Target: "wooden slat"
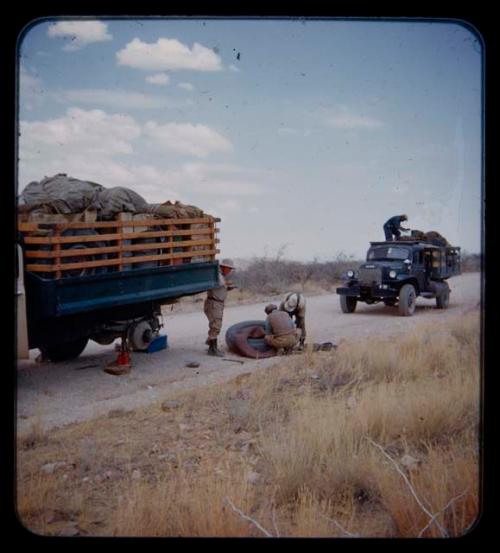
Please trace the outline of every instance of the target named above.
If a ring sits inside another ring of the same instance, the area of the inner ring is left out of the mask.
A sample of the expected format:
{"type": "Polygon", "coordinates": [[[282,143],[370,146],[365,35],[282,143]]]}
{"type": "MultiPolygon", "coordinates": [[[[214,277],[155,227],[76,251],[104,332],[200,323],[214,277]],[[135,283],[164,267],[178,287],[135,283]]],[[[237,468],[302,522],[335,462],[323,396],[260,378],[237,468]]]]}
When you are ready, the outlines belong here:
{"type": "MultiPolygon", "coordinates": [[[[108,234],[77,236],[65,236],[58,238],[54,236],[45,237],[29,236],[24,237],[25,244],[52,244],[81,243],[101,241],[115,241],[121,239],[154,238],[177,236],[188,236],[193,234],[192,230],[173,230],[168,231],[142,232],[118,234],[108,234]]],[[[196,230],[196,234],[212,234],[212,229],[209,228],[196,230]]]]}
{"type": "MultiPolygon", "coordinates": [[[[114,266],[119,265],[122,260],[116,259],[111,260],[103,260],[88,262],[81,262],[73,263],[48,265],[42,264],[27,264],[25,269],[38,272],[55,272],[87,268],[92,268],[106,266],[114,266]]],[[[141,256],[126,258],[126,264],[144,263],[151,261],[157,261],[169,259],[184,258],[193,256],[192,252],[177,252],[175,253],[151,256],[141,256]]],[[[196,256],[201,256],[206,257],[215,255],[221,252],[217,249],[211,249],[209,250],[202,250],[196,252],[196,256]]]]}
{"type": "MultiPolygon", "coordinates": [[[[53,251],[55,256],[56,262],[55,261],[56,266],[60,264],[60,260],[61,260],[60,256],[61,250],[61,244],[58,242],[56,242],[52,250],[53,251]]],[[[60,239],[60,230],[56,227],[55,236],[56,239],[60,239]]],[[[60,270],[56,270],[56,278],[61,278],[62,275],[60,270]]]]}
{"type": "MultiPolygon", "coordinates": [[[[180,247],[188,245],[199,246],[214,244],[212,240],[208,239],[206,240],[172,242],[174,241],[164,242],[159,242],[148,244],[127,244],[120,246],[66,250],[61,250],[60,257],[68,257],[105,254],[112,253],[118,253],[148,250],[159,249],[166,249],[179,246],[180,247]]],[[[39,258],[48,259],[56,257],[56,253],[52,251],[28,250],[24,253],[26,258],[39,258]]],[[[217,238],[214,242],[218,243],[220,242],[217,238]]]]}
{"type": "Polygon", "coordinates": [[[33,222],[26,223],[18,222],[18,230],[22,232],[58,227],[62,230],[71,229],[85,229],[108,228],[116,228],[126,226],[159,226],[177,224],[175,225],[188,224],[194,224],[220,222],[219,218],[205,217],[203,218],[196,218],[176,219],[172,218],[166,219],[139,219],[128,221],[104,221],[91,223],[87,222],[50,223],[44,222],[37,223],[33,222]]]}

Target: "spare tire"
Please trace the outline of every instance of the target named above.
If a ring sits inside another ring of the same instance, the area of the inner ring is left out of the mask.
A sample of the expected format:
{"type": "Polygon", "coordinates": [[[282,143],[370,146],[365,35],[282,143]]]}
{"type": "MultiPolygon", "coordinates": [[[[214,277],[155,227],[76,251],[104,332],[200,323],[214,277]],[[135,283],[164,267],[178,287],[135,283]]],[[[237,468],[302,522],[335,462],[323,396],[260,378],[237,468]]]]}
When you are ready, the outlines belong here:
{"type": "Polygon", "coordinates": [[[247,335],[257,327],[264,329],[265,321],[257,320],[238,322],[227,329],[225,337],[228,348],[235,353],[248,357],[259,358],[270,357],[276,355],[276,350],[267,344],[264,338],[252,338],[247,335]]]}
{"type": "MultiPolygon", "coordinates": [[[[62,278],[94,275],[107,272],[108,267],[104,266],[90,267],[78,269],[66,270],[62,269],[62,278]]],[[[106,243],[102,241],[95,242],[67,243],[62,246],[62,250],[78,250],[80,253],[86,249],[106,247],[106,243]]],[[[105,260],[108,256],[105,254],[92,254],[88,255],[82,255],[73,257],[65,257],[61,258],[61,264],[80,262],[105,260]]],[[[98,233],[93,229],[68,229],[62,232],[61,236],[98,236],[98,233]]]]}

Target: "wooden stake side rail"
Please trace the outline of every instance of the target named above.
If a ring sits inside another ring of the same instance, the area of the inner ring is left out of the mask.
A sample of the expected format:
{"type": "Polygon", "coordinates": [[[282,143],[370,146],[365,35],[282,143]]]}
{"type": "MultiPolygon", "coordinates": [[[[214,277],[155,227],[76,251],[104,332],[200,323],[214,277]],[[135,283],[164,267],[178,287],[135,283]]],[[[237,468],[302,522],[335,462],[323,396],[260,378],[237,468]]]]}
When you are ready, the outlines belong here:
{"type": "Polygon", "coordinates": [[[194,261],[212,261],[220,251],[215,247],[220,241],[215,234],[220,230],[214,226],[221,219],[210,217],[186,219],[157,219],[153,218],[86,223],[82,222],[53,223],[19,222],[18,229],[23,235],[24,243],[29,246],[45,246],[46,250],[25,248],[25,257],[29,259],[44,259],[46,263],[27,263],[26,269],[34,272],[55,273],[55,278],[60,278],[66,271],[91,269],[98,267],[117,267],[121,272],[124,266],[156,261],[161,265],[172,265],[194,261]],[[82,229],[93,230],[96,234],[61,236],[68,229],[82,229]],[[155,227],[151,230],[130,232],[133,227],[155,227]],[[156,255],[133,255],[133,251],[146,253],[151,250],[155,250],[156,255]],[[166,241],[156,241],[152,243],[136,243],[146,239],[166,239],[166,241]],[[33,233],[48,232],[52,232],[50,236],[33,236],[33,233]],[[108,233],[100,234],[94,229],[110,229],[108,233]],[[82,248],[66,248],[73,244],[81,244],[82,248]],[[105,246],[96,247],[93,242],[106,243],[105,246]],[[93,256],[107,256],[109,253],[111,258],[99,259],[93,256]],[[71,262],[80,257],[88,260],[71,262]],[[65,262],[65,258],[73,258],[69,262],[65,262]],[[124,232],[125,227],[129,232],[124,232]]]}
{"type": "Polygon", "coordinates": [[[93,255],[99,255],[111,253],[119,253],[149,250],[160,250],[169,249],[173,247],[200,246],[209,246],[214,243],[220,243],[219,239],[213,240],[197,240],[173,242],[161,242],[146,244],[134,244],[118,246],[79,249],[61,250],[59,253],[51,250],[29,250],[25,252],[25,257],[29,258],[48,259],[60,257],[73,257],[93,255]]]}
{"type": "Polygon", "coordinates": [[[90,223],[86,222],[49,223],[45,222],[18,222],[18,228],[21,232],[30,231],[37,231],[44,227],[52,228],[54,229],[58,228],[62,231],[68,229],[88,229],[107,228],[156,226],[165,226],[191,224],[210,224],[220,222],[220,218],[205,217],[203,218],[196,218],[176,219],[172,218],[166,219],[158,219],[152,218],[146,219],[103,221],[90,223]]]}
{"type": "Polygon", "coordinates": [[[26,244],[42,244],[47,245],[58,244],[77,243],[122,240],[130,240],[140,238],[150,238],[171,237],[210,234],[214,231],[210,229],[193,229],[189,230],[157,231],[153,232],[148,231],[131,233],[125,233],[103,234],[75,236],[48,236],[44,237],[36,236],[27,236],[23,239],[26,244]]]}
{"type": "Polygon", "coordinates": [[[191,258],[195,256],[211,257],[221,252],[217,249],[210,250],[203,250],[192,252],[179,252],[168,254],[149,256],[142,256],[126,258],[84,262],[59,264],[52,265],[34,264],[27,265],[26,269],[36,272],[51,272],[100,267],[105,266],[114,266],[122,264],[131,264],[148,262],[153,261],[172,260],[178,258],[191,258]]]}

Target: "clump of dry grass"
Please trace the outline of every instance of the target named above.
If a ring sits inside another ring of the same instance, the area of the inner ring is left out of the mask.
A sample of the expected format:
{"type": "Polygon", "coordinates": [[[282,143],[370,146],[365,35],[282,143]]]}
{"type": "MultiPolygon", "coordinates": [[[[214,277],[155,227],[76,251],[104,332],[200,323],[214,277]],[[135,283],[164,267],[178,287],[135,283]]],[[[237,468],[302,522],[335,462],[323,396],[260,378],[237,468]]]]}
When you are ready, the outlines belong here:
{"type": "Polygon", "coordinates": [[[254,498],[246,483],[244,471],[241,469],[223,476],[215,463],[208,461],[201,467],[202,473],[195,476],[187,469],[180,467],[175,474],[164,475],[154,486],[143,482],[133,484],[111,515],[110,524],[114,535],[135,536],[225,537],[251,536],[248,524],[232,512],[226,502],[226,497],[248,512],[251,511],[254,498]]]}
{"type": "Polygon", "coordinates": [[[385,508],[396,526],[398,535],[411,535],[426,516],[415,502],[409,501],[409,491],[403,483],[394,484],[402,479],[392,466],[389,470],[370,444],[370,440],[392,449],[398,461],[409,452],[419,460],[420,466],[414,477],[426,492],[427,500],[433,509],[439,510],[453,497],[461,492],[459,482],[468,482],[467,492],[462,500],[453,506],[455,515],[447,522],[451,533],[457,533],[473,520],[477,505],[477,444],[463,436],[477,436],[479,413],[479,369],[477,324],[472,317],[455,323],[446,331],[436,332],[437,328],[427,327],[402,340],[377,346],[374,342],[345,348],[337,356],[332,370],[348,371],[358,382],[354,388],[336,390],[321,397],[311,394],[296,398],[289,410],[291,417],[285,426],[278,420],[262,437],[262,447],[270,468],[270,476],[277,484],[279,501],[294,504],[306,488],[316,499],[343,505],[348,497],[361,493],[363,500],[385,508]],[[398,512],[410,519],[412,524],[399,521],[398,512]],[[453,476],[460,463],[461,479],[453,476]],[[406,506],[404,511],[394,506],[399,503],[406,506]]]}
{"type": "Polygon", "coordinates": [[[123,536],[289,536],[342,537],[370,536],[425,537],[462,535],[473,523],[479,512],[479,333],[477,313],[443,326],[426,325],[399,339],[342,344],[335,353],[306,353],[285,359],[283,363],[243,375],[226,384],[177,395],[173,407],[163,411],[158,404],[126,416],[93,421],[51,435],[49,439],[22,450],[18,506],[21,517],[43,534],[55,531],[46,516],[47,509],[68,511],[89,534],[123,536]],[[81,470],[74,470],[63,485],[56,475],[40,476],[36,466],[54,456],[54,444],[64,444],[65,460],[81,470]],[[116,475],[108,480],[97,480],[98,475],[111,468],[116,475]],[[89,478],[93,485],[85,487],[81,477],[89,478]]]}

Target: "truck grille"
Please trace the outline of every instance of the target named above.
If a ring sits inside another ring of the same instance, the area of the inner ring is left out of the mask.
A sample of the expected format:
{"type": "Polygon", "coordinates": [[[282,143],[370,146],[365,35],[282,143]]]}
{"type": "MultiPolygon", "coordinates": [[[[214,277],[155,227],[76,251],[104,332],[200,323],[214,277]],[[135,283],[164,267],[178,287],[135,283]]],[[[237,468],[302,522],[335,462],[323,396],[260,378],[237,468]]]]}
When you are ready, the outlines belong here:
{"type": "Polygon", "coordinates": [[[382,272],[379,267],[371,268],[361,267],[359,271],[359,280],[360,284],[370,286],[374,282],[380,283],[382,276],[382,272]]]}

